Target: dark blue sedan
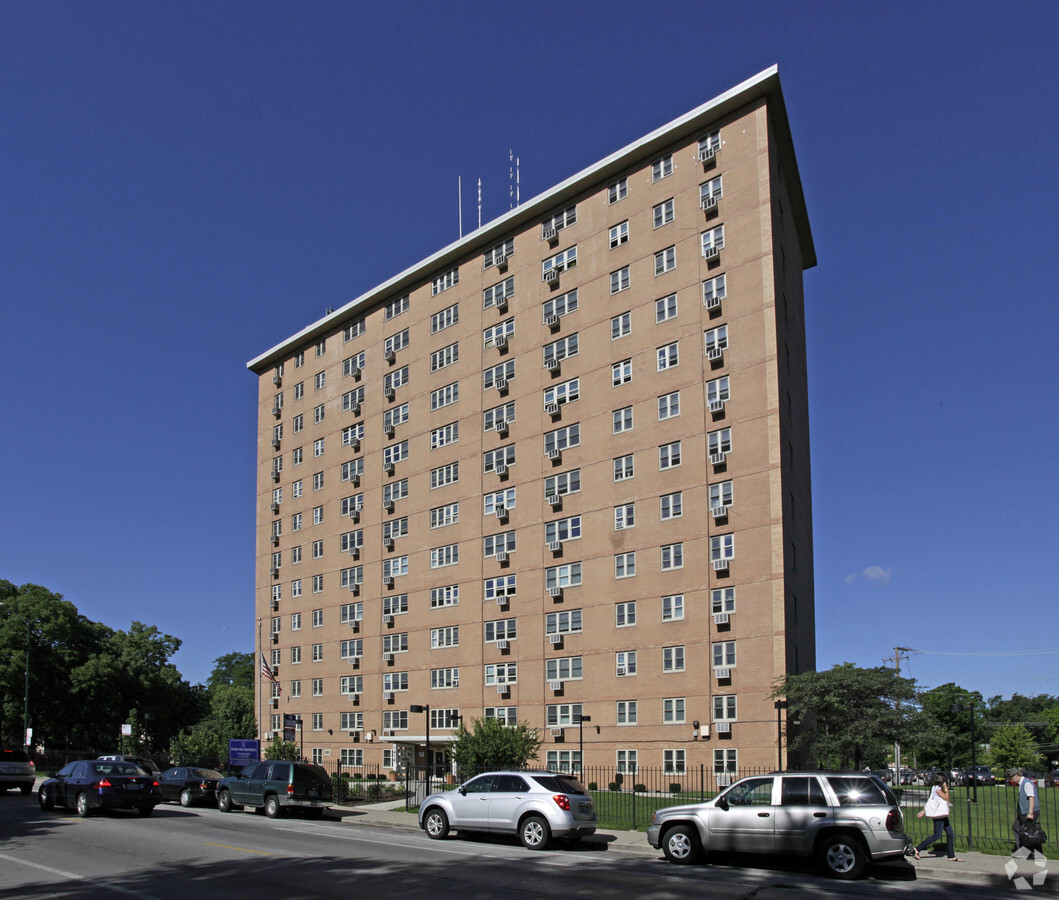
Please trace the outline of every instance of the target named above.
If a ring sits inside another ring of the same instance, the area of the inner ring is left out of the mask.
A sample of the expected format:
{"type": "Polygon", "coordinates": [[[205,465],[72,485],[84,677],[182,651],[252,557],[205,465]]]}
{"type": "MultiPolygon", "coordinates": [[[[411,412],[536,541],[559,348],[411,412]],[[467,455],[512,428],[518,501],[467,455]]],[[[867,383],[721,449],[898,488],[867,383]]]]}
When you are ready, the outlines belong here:
{"type": "Polygon", "coordinates": [[[74,808],[80,817],[87,817],[97,809],[135,809],[143,816],[150,815],[162,798],[157,780],[135,764],[123,761],[80,760],[67,764],[55,776],[44,781],[38,789],[38,798],[42,810],[50,810],[56,806],[74,808]]]}

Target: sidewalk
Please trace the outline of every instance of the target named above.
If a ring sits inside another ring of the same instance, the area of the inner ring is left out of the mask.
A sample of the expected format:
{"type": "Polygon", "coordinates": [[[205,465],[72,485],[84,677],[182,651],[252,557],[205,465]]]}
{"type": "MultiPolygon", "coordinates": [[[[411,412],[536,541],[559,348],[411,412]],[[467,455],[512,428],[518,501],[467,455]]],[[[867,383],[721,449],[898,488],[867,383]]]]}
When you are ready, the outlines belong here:
{"type": "MultiPolygon", "coordinates": [[[[1007,887],[1020,876],[1030,881],[1033,876],[1057,867],[1028,860],[1014,860],[1010,857],[970,852],[960,854],[961,862],[951,862],[942,854],[935,856],[925,853],[918,862],[909,857],[887,864],[893,866],[914,868],[916,878],[932,881],[1007,887]],[[1010,875],[1005,867],[1013,861],[1018,866],[1010,875]]],[[[417,814],[405,811],[404,800],[347,807],[332,807],[332,814],[338,814],[345,823],[419,830],[417,814]]],[[[661,858],[661,852],[650,847],[643,832],[617,830],[599,832],[585,839],[585,842],[605,843],[609,851],[636,854],[646,857],[661,858]]],[[[1059,876],[1058,871],[1049,881],[1059,876]]]]}

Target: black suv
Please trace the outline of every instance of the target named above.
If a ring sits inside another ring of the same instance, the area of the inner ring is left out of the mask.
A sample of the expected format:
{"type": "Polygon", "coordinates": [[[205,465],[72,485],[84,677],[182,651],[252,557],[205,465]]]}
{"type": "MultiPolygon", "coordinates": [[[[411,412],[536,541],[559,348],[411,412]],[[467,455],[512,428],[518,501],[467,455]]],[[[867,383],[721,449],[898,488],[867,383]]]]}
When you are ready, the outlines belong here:
{"type": "Polygon", "coordinates": [[[224,778],[217,784],[217,801],[219,810],[226,812],[247,807],[263,812],[272,819],[281,816],[286,808],[302,808],[310,818],[320,818],[325,808],[330,805],[333,797],[332,782],[327,772],[320,765],[285,761],[262,761],[245,766],[238,775],[224,778]]]}

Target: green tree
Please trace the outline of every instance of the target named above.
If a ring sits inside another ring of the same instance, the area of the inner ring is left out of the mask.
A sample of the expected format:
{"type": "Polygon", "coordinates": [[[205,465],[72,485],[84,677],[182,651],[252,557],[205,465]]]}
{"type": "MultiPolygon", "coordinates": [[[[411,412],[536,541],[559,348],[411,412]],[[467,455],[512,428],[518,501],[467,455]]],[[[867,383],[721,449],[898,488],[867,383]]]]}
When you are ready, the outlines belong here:
{"type": "Polygon", "coordinates": [[[1035,768],[1040,765],[1041,759],[1037,743],[1029,730],[1022,725],[1016,726],[1002,726],[995,729],[992,735],[987,756],[988,764],[997,769],[1006,769],[1012,767],[1022,767],[1035,768]]]}
{"type": "Polygon", "coordinates": [[[206,682],[206,687],[211,691],[223,686],[233,686],[244,687],[253,692],[256,671],[253,652],[242,653],[236,650],[215,659],[213,668],[206,682]]]}
{"type": "Polygon", "coordinates": [[[298,744],[290,741],[284,741],[276,737],[267,746],[264,753],[264,758],[268,760],[278,760],[299,761],[303,758],[298,744]]]}
{"type": "Polygon", "coordinates": [[[923,713],[920,730],[906,742],[910,748],[914,748],[920,765],[946,767],[950,765],[961,768],[972,764],[972,706],[974,719],[974,737],[978,744],[975,750],[975,758],[982,759],[989,736],[984,726],[985,703],[979,693],[966,690],[953,683],[947,683],[920,694],[918,699],[923,713]]]}
{"type": "Polygon", "coordinates": [[[864,764],[873,767],[884,765],[895,740],[904,740],[909,733],[918,730],[918,714],[912,703],[915,696],[915,681],[899,676],[889,667],[861,668],[847,662],[836,665],[830,670],[789,675],[776,685],[773,698],[786,698],[792,718],[799,718],[801,725],[790,741],[790,748],[805,758],[815,760],[827,768],[860,768],[864,764]]]}
{"type": "Polygon", "coordinates": [[[452,754],[462,777],[495,769],[524,769],[530,760],[536,760],[543,741],[537,730],[523,721],[512,727],[504,725],[497,719],[472,719],[472,728],[468,729],[461,720],[456,732],[456,739],[452,747],[452,754]]]}

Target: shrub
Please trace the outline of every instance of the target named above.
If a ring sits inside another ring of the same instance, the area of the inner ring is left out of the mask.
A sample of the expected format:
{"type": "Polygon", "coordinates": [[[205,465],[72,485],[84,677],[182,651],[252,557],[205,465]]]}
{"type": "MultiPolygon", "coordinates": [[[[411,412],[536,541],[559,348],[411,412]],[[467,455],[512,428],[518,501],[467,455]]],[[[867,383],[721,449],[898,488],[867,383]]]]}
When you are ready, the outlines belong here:
{"type": "Polygon", "coordinates": [[[594,791],[598,790],[598,786],[596,782],[590,782],[587,787],[589,791],[594,791]]]}
{"type": "Polygon", "coordinates": [[[356,772],[358,773],[354,773],[352,777],[356,781],[360,781],[363,777],[362,773],[356,772]]]}
{"type": "Polygon", "coordinates": [[[645,784],[640,783],[636,783],[633,788],[635,792],[646,792],[647,789],[645,784]]]}
{"type": "Polygon", "coordinates": [[[680,793],[682,789],[682,785],[679,783],[670,783],[669,788],[670,793],[675,794],[680,793]]]}
{"type": "Polygon", "coordinates": [[[609,782],[608,789],[613,792],[616,791],[620,791],[620,787],[619,783],[615,782],[609,782]]]}

